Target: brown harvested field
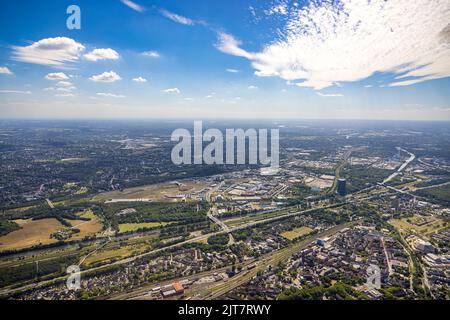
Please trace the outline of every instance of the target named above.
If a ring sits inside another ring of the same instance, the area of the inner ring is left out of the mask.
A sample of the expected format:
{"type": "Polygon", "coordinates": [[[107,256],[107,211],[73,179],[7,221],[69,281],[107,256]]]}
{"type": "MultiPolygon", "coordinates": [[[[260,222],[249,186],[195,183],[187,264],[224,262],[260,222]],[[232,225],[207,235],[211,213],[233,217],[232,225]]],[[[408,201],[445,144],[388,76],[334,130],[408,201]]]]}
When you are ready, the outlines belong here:
{"type": "Polygon", "coordinates": [[[0,251],[27,248],[36,245],[53,243],[57,241],[57,240],[49,238],[51,234],[56,232],[65,228],[58,220],[53,218],[32,221],[31,219],[25,220],[16,220],[15,222],[21,226],[21,229],[12,232],[4,236],[0,237],[0,251]]]}
{"type": "Polygon", "coordinates": [[[305,228],[304,226],[302,227],[296,228],[290,231],[286,231],[281,233],[281,236],[287,239],[292,240],[297,238],[308,234],[312,232],[314,230],[306,226],[305,228]]]}
{"type": "Polygon", "coordinates": [[[102,229],[103,225],[96,218],[88,221],[80,220],[68,220],[69,223],[74,227],[80,230],[80,233],[75,234],[69,239],[72,240],[80,240],[87,236],[91,236],[96,234],[102,231],[102,229]]]}
{"type": "Polygon", "coordinates": [[[113,199],[148,199],[152,201],[174,201],[175,199],[170,197],[175,197],[181,194],[196,192],[208,186],[208,184],[204,182],[188,181],[180,181],[184,185],[180,186],[174,183],[167,183],[157,184],[126,189],[122,191],[115,191],[98,194],[92,199],[95,201],[105,201],[113,199]]]}

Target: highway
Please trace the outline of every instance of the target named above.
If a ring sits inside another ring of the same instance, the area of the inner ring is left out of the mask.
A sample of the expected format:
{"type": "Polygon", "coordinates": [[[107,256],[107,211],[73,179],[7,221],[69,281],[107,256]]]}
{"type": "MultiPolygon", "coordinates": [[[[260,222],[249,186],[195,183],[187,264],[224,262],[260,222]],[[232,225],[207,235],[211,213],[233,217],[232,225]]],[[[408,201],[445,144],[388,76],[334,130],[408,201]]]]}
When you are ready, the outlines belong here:
{"type": "Polygon", "coordinates": [[[229,234],[229,242],[228,244],[230,245],[235,243],[235,241],[232,235],[228,226],[222,221],[215,216],[214,213],[215,212],[217,211],[215,207],[214,207],[210,209],[207,214],[208,218],[221,227],[223,231],[229,234]]]}
{"type": "Polygon", "coordinates": [[[423,187],[419,187],[415,189],[415,191],[420,190],[430,189],[433,188],[440,187],[448,185],[450,185],[450,181],[447,182],[443,183],[441,183],[436,185],[432,185],[423,187]]]}
{"type": "Polygon", "coordinates": [[[53,203],[52,203],[50,199],[47,198],[46,201],[48,205],[51,209],[54,209],[55,207],[53,203]]]}
{"type": "Polygon", "coordinates": [[[450,167],[441,165],[436,165],[430,164],[426,162],[425,162],[419,158],[418,157],[418,162],[419,162],[424,165],[434,169],[437,169],[446,171],[450,171],[450,167]]]}
{"type": "Polygon", "coordinates": [[[345,166],[347,162],[349,157],[350,157],[352,152],[354,151],[353,148],[352,148],[345,153],[341,162],[335,169],[335,176],[332,187],[326,192],[329,194],[333,194],[335,191],[337,187],[337,183],[340,177],[340,174],[342,170],[345,166]]]}
{"type": "MultiPolygon", "coordinates": [[[[215,216],[216,213],[217,215],[217,209],[213,204],[207,214],[207,217],[221,228],[221,229],[229,234],[229,245],[233,244],[235,241],[232,235],[229,231],[229,229],[227,225],[215,216]]],[[[221,188],[224,183],[223,181],[211,190],[206,194],[206,200],[210,203],[212,203],[211,198],[212,193],[215,192],[221,188]]]]}

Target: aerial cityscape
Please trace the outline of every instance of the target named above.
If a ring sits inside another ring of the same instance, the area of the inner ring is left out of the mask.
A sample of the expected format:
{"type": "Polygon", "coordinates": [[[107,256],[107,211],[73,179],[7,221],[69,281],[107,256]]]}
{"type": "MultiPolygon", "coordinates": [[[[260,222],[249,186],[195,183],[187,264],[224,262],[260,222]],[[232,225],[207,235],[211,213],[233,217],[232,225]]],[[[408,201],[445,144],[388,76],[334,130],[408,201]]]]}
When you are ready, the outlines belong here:
{"type": "Polygon", "coordinates": [[[109,1],[35,1],[25,11],[16,3],[0,3],[0,283],[0,300],[225,300],[229,301],[320,300],[450,300],[450,25],[448,21],[450,2],[446,0],[388,1],[298,1],[290,0],[252,1],[175,1],[113,0],[109,1]]]}

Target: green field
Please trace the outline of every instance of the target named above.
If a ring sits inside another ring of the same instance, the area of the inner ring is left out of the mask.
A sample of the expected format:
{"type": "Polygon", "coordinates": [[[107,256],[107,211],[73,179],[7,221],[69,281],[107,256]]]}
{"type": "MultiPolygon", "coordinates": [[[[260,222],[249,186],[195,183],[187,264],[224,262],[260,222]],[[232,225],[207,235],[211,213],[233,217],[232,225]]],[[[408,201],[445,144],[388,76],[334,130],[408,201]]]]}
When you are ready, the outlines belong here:
{"type": "Polygon", "coordinates": [[[96,219],[96,217],[92,210],[90,209],[87,210],[83,212],[81,212],[78,214],[77,215],[82,218],[89,219],[96,219]]]}
{"type": "Polygon", "coordinates": [[[393,219],[388,222],[402,233],[402,234],[406,236],[412,234],[420,235],[426,237],[428,237],[435,233],[439,232],[443,230],[448,229],[448,222],[436,217],[428,216],[420,216],[416,215],[409,218],[397,219],[393,219]]]}
{"type": "Polygon", "coordinates": [[[450,205],[450,185],[444,185],[446,186],[442,186],[434,188],[419,190],[417,194],[428,198],[433,200],[443,205],[450,205]]]}
{"type": "Polygon", "coordinates": [[[146,223],[131,223],[119,224],[119,233],[129,232],[136,231],[140,229],[151,228],[161,227],[169,224],[170,223],[160,222],[150,222],[146,223]]]}

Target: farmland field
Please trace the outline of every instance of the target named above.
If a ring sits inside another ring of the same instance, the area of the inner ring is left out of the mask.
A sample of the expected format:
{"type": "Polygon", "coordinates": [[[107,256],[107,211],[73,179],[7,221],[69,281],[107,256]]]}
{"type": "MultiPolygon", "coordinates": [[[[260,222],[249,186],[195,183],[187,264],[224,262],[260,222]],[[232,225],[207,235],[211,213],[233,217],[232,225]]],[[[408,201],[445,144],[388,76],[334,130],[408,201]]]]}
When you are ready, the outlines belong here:
{"type": "Polygon", "coordinates": [[[166,225],[169,223],[159,222],[149,222],[147,223],[131,223],[119,224],[119,233],[122,233],[131,231],[135,231],[140,229],[147,228],[161,227],[166,225]]]}
{"type": "Polygon", "coordinates": [[[73,227],[79,229],[81,232],[76,234],[71,237],[71,240],[80,240],[86,237],[87,236],[91,236],[96,234],[102,231],[102,225],[97,219],[93,219],[88,221],[80,220],[69,220],[69,221],[73,227]]]}
{"type": "Polygon", "coordinates": [[[56,242],[56,239],[51,239],[49,235],[65,228],[58,220],[51,218],[52,219],[32,220],[31,219],[25,220],[14,220],[22,228],[4,236],[0,237],[0,251],[20,249],[30,247],[41,244],[48,244],[56,242]]]}
{"type": "Polygon", "coordinates": [[[122,246],[116,244],[109,246],[109,245],[95,253],[90,255],[84,260],[83,265],[88,266],[94,263],[111,261],[117,259],[121,258],[125,258],[133,255],[142,253],[151,248],[150,244],[142,243],[137,244],[122,246]]]}

